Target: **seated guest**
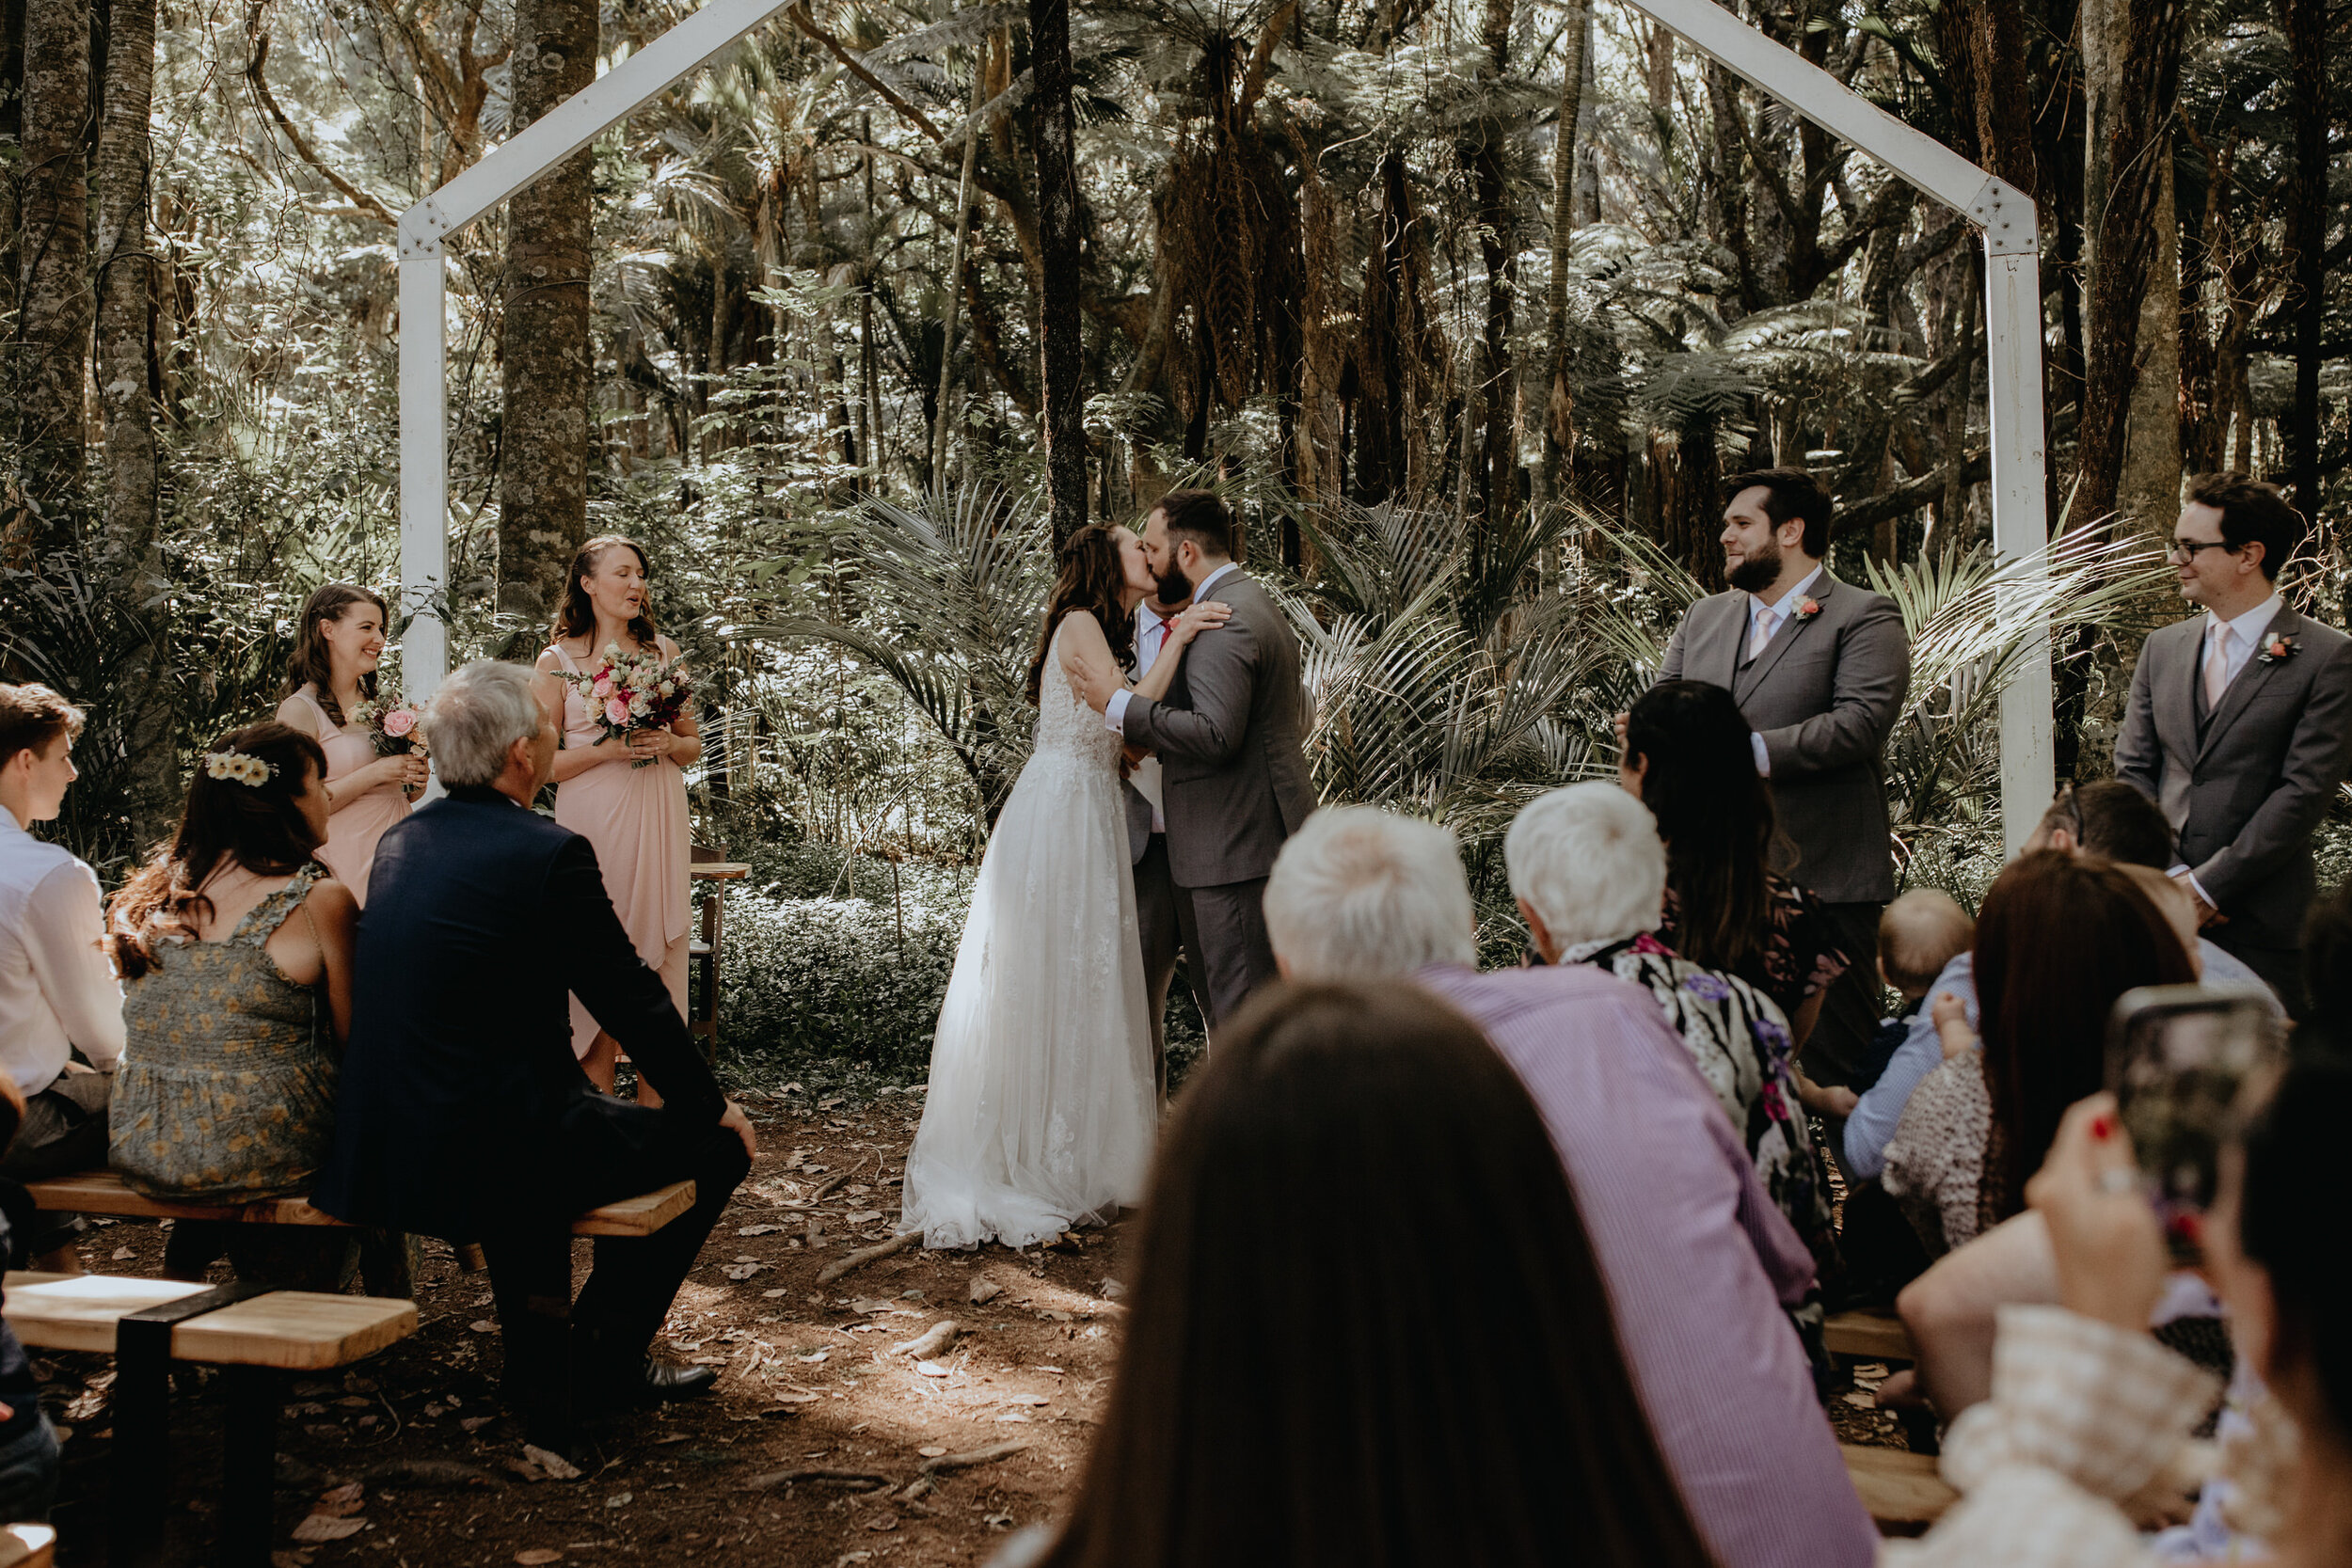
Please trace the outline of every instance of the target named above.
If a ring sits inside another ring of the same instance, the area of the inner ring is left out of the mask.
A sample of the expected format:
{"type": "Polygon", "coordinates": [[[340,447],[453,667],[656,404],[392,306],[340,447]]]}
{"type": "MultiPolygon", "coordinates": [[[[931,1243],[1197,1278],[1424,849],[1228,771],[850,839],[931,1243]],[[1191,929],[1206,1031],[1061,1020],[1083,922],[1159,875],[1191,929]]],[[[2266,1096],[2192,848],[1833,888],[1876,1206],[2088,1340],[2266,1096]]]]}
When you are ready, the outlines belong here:
{"type": "Polygon", "coordinates": [[[1930,995],[1947,967],[1973,947],[1975,920],[1948,893],[1936,888],[1914,888],[1890,902],[1880,922],[1878,972],[1883,987],[1897,993],[1902,1003],[1899,1013],[1882,1020],[1873,1047],[1870,1077],[1874,1084],[1925,1010],[1930,1010],[1930,995]]]}
{"type": "Polygon", "coordinates": [[[1512,824],[1503,844],[1510,883],[1537,950],[1549,964],[1588,963],[1648,990],[1741,1137],[1766,1191],[1827,1274],[1836,1265],[1836,1249],[1826,1194],[1818,1180],[1808,1125],[1798,1105],[1789,1033],[1780,1009],[1741,979],[1679,958],[1655,938],[1666,877],[1665,854],[1647,809],[1619,787],[1595,781],[1552,791],[1527,806],[1512,824]]]}
{"type": "MultiPolygon", "coordinates": [[[[357,902],[313,856],[327,832],[326,759],[317,740],[275,721],[230,731],[200,757],[176,836],[113,897],[109,943],[124,983],[127,1040],[111,1105],[110,1164],[135,1191],[167,1200],[234,1203],[309,1193],[332,1144],[338,1042],[349,1032],[357,902]]],[[[166,1274],[198,1280],[224,1250],[235,1260],[240,1276],[333,1291],[344,1282],[353,1240],[347,1232],[182,1220],[166,1244],[166,1274]]]]}
{"type": "Polygon", "coordinates": [[[378,847],[358,939],[353,1028],[342,1069],[333,1149],[313,1202],[342,1219],[484,1245],[502,1332],[510,1399],[523,1406],[529,1440],[549,1447],[571,1442],[571,1366],[590,1404],[676,1398],[707,1390],[714,1370],[659,1364],[647,1353],[696,1254],[748,1170],[755,1137],[741,1110],[723,1098],[658,974],[644,965],[612,911],[587,840],[527,809],[550,774],[557,738],[524,668],[484,659],[455,672],[432,697],[422,725],[448,793],[389,829],[378,847]],[[570,1221],[582,1211],[680,1180],[694,1181],[697,1200],[688,1212],[647,1237],[597,1239],[594,1271],[572,1305],[570,1221]],[[658,1110],[596,1093],[571,1051],[567,993],[575,992],[662,1095],[658,1110]]]}
{"type": "MultiPolygon", "coordinates": [[[[2212,1402],[2219,1383],[2148,1335],[2170,1269],[2163,1232],[2136,1176],[2133,1153],[2111,1097],[2098,1094],[2068,1110],[2047,1162],[2026,1189],[2054,1255],[2058,1305],[2003,1308],[1990,1399],[1953,1422],[1944,1441],[1941,1472],[1963,1496],[1921,1541],[1886,1543],[1886,1568],[1996,1564],[2009,1568],[2153,1568],[2158,1560],[2120,1505],[2164,1474],[2212,1402]]],[[[2201,1228],[2207,1270],[2228,1311],[2233,1340],[2275,1408],[2252,1423],[2280,1437],[2221,1450],[2238,1517],[2267,1540],[2267,1561],[2312,1567],[2346,1561],[2352,1514],[2352,1343],[2343,1332],[2343,1305],[2352,1288],[2352,1257],[2340,1245],[2313,1245],[2312,1216],[2344,1213],[2352,1190],[2337,1144],[2352,1116],[2352,1067],[2335,1053],[2305,1052],[2286,1071],[2221,1161],[2221,1192],[2201,1228]]]]}
{"type": "MultiPolygon", "coordinates": [[[[0,1319],[0,1519],[10,1521],[46,1521],[56,1501],[60,1467],[58,1436],[40,1406],[39,1383],[25,1351],[4,1317],[0,1319]]],[[[0,1149],[5,1149],[21,1129],[25,1105],[11,1075],[0,1071],[0,1149]]],[[[13,1252],[9,1218],[0,1216],[0,1259],[13,1252]]]]}
{"type": "MultiPolygon", "coordinates": [[[[70,753],[84,716],[48,687],[0,685],[0,1064],[26,1103],[21,1129],[0,1163],[0,1175],[29,1181],[102,1166],[106,1159],[108,1096],[124,1038],[120,989],[105,957],[99,886],[92,869],[63,847],[31,836],[32,825],[57,817],[68,787],[78,775],[70,753]],[[72,1060],[77,1049],[89,1066],[72,1060]]],[[[37,1268],[79,1271],[73,1242],[83,1224],[77,1214],[48,1213],[29,1244],[37,1268]]]]}
{"type": "Polygon", "coordinates": [[[1743,1144],[1646,991],[1585,964],[1527,968],[1482,975],[1474,971],[1474,910],[1452,834],[1431,824],[1360,806],[1320,810],[1284,846],[1265,890],[1264,913],[1279,966],[1298,980],[1412,976],[1473,1017],[1529,1089],[1565,1166],[1617,1323],[1627,1364],[1663,1454],[1710,1554],[1725,1567],[1868,1564],[1876,1540],[1818,1405],[1804,1353],[1785,1314],[1814,1289],[1813,1259],[1764,1192],[1743,1144]]]}
{"type": "Polygon", "coordinates": [[[1597,1560],[1697,1565],[1710,1561],[1636,1398],[1583,1219],[1526,1091],[1466,1018],[1417,988],[1391,981],[1269,988],[1221,1029],[1215,1055],[1185,1093],[1162,1148],[1146,1203],[1143,1250],[1110,1402],[1058,1539],[1039,1560],[1054,1568],[1201,1568],[1295,1562],[1516,1564],[1597,1560]],[[1258,1223],[1269,1209],[1317,1217],[1300,1230],[1258,1223]]]}
{"type": "Polygon", "coordinates": [[[1849,965],[1832,920],[1818,897],[1772,871],[1778,828],[1769,784],[1756,770],[1751,729],[1728,689],[1698,681],[1668,681],[1653,687],[1633,705],[1628,716],[1620,782],[1650,809],[1668,854],[1667,895],[1658,938],[1691,962],[1740,976],[1772,1000],[1789,1021],[1799,1048],[1810,1035],[1828,990],[1849,965]]]}
{"type": "Polygon", "coordinates": [[[1911,1096],[1887,1151],[1883,1184],[1901,1206],[1931,1256],[1940,1256],[2021,1211],[2026,1175],[2040,1165],[2065,1107],[2102,1085],[2107,1017],[2117,998],[2134,987],[2193,982],[2196,974],[2172,927],[2127,873],[2108,863],[2053,849],[2026,854],[2005,870],[1987,895],[1977,930],[1974,971],[1982,999],[1982,1049],[1963,1051],[1929,1074],[1911,1096]]]}
{"type": "MultiPolygon", "coordinates": [[[[2023,852],[2052,848],[2085,852],[2122,864],[2168,870],[2174,859],[2172,832],[2154,804],[2132,785],[2106,780],[2062,789],[2026,845],[2023,852]]],[[[1885,1148],[1913,1089],[1945,1059],[1943,1034],[1931,1005],[1919,1015],[1876,1083],[1861,1095],[1846,1122],[1841,1144],[1848,1173],[1864,1181],[1877,1178],[1883,1167],[1885,1148]]],[[[1953,997],[1970,1031],[1978,1024],[1978,993],[1971,953],[1956,955],[1930,985],[1931,998],[1953,997]]],[[[2259,977],[2243,961],[2201,937],[2190,953],[2202,979],[2212,983],[2259,983],[2259,977]]]]}

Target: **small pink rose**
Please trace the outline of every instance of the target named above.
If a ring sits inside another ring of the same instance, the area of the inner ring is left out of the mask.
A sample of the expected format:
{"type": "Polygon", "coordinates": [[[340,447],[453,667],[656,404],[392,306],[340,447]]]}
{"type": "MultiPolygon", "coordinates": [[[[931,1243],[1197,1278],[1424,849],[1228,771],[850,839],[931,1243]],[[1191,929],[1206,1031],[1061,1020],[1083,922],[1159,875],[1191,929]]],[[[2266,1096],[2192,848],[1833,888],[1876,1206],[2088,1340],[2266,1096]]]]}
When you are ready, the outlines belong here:
{"type": "Polygon", "coordinates": [[[407,708],[394,708],[385,714],[382,722],[383,733],[389,738],[401,738],[409,735],[416,725],[416,714],[407,708]]]}
{"type": "Polygon", "coordinates": [[[628,702],[617,696],[608,698],[604,705],[605,716],[610,722],[616,724],[624,724],[628,721],[630,711],[628,702]]]}
{"type": "Polygon", "coordinates": [[[600,678],[595,682],[592,689],[594,695],[600,700],[612,697],[614,686],[610,678],[600,678]]]}

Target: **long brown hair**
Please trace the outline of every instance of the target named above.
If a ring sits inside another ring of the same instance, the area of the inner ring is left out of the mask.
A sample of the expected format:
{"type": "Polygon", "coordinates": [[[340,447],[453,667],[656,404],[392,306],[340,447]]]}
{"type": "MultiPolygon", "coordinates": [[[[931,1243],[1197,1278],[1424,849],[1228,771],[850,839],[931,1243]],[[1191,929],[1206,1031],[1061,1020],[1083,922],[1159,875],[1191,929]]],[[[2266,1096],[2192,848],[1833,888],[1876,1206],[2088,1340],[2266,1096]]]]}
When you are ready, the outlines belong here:
{"type": "MultiPolygon", "coordinates": [[[[346,720],[332,688],[330,653],[322,628],[325,622],[340,622],[354,604],[372,604],[383,618],[388,638],[392,628],[388,602],[372,589],[342,582],[326,582],[312,592],[303,605],[283,695],[291,698],[307,685],[316,687],[318,704],[339,728],[346,720]]],[[[378,690],[375,672],[361,673],[358,683],[364,698],[373,700],[378,690]]]]}
{"type": "Polygon", "coordinates": [[[1607,1295],[1557,1153],[1526,1090],[1467,1018],[1416,986],[1384,981],[1271,988],[1241,1011],[1187,1092],[1160,1151],[1145,1208],[1133,1307],[1109,1402],[1049,1568],[1359,1568],[1370,1563],[1522,1568],[1539,1564],[1700,1565],[1708,1559],[1631,1385],[1607,1295]]]}
{"type": "Polygon", "coordinates": [[[2105,1042],[2109,1013],[2120,995],[2136,987],[2193,982],[2196,973],[2172,927],[2127,873],[2109,862],[2057,849],[2026,854],[2002,872],[1986,895],[1977,927],[1973,963],[1980,1005],[1982,1068],[1993,1109],[1993,1138],[1982,1182],[1984,1217],[1996,1222],[2021,1212],[2023,1183],[2042,1164],[2066,1107],[2104,1087],[2105,1042]]]}
{"type": "Polygon", "coordinates": [[[1119,531],[1102,524],[1089,524],[1075,531],[1060,550],[1057,578],[1042,624],[1025,686],[1027,700],[1034,705],[1041,702],[1042,674],[1056,629],[1069,613],[1082,610],[1091,612],[1101,626],[1112,652],[1123,670],[1135,668],[1134,620],[1122,599],[1127,588],[1119,531]]]}
{"type": "MultiPolygon", "coordinates": [[[[569,637],[592,638],[596,624],[595,607],[582,585],[582,578],[593,574],[603,552],[613,547],[625,547],[636,554],[642,570],[650,578],[650,564],[645,550],[632,539],[618,535],[601,535],[587,540],[574,557],[566,574],[564,595],[552,626],[551,641],[559,642],[569,637]]],[[[659,651],[659,637],[648,602],[627,627],[642,648],[659,651]]]]}
{"type": "Polygon", "coordinates": [[[1755,768],[1750,726],[1728,689],[1702,681],[1670,681],[1652,688],[1632,705],[1628,719],[1626,752],[1646,759],[1641,793],[1668,848],[1668,882],[1675,912],[1673,944],[1677,954],[1702,966],[1738,973],[1762,951],[1768,940],[1771,908],[1770,858],[1778,828],[1770,789],[1755,768]]]}
{"type": "Polygon", "coordinates": [[[271,766],[271,776],[259,784],[213,778],[200,759],[172,843],[157,851],[115,895],[109,906],[108,945],[124,978],[136,978],[154,965],[154,942],[167,938],[194,939],[198,927],[214,913],[211,900],[199,889],[227,860],[262,877],[288,876],[311,861],[320,843],[296,801],[309,777],[324,780],[327,768],[324,750],[315,738],[273,720],[234,729],[220,736],[208,752],[239,752],[271,766]]]}

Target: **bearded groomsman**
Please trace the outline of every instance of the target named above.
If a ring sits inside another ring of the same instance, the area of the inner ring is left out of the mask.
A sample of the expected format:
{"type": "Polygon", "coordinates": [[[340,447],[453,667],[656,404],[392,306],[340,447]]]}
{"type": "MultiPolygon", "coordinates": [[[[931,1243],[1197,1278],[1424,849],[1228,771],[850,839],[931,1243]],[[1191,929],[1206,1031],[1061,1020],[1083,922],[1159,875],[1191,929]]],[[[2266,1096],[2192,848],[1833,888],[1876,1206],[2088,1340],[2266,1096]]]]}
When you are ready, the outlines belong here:
{"type": "Polygon", "coordinates": [[[2195,479],[2177,523],[2170,558],[2185,599],[2206,612],[2158,630],[2142,646],[2115,756],[2117,774],[2155,800],[2178,834],[2179,876],[2192,890],[2207,936],[2259,974],[2296,1013],[2304,1006],[2300,929],[2315,891],[2312,832],[2352,764],[2352,640],[2288,607],[2277,587],[2279,573],[2305,534],[2305,521],[2276,487],[2234,473],[2195,479]]]}
{"type": "Polygon", "coordinates": [[[1895,891],[1883,753],[1908,690],[1911,654],[1899,612],[1891,599],[1836,578],[1823,565],[1832,534],[1833,498],[1804,469],[1767,468],[1730,478],[1721,539],[1730,590],[1692,604],[1672,638],[1658,679],[1697,679],[1730,689],[1752,728],[1756,767],[1769,779],[1782,832],[1796,852],[1782,873],[1820,898],[1836,926],[1850,965],[1829,992],[1802,1055],[1806,1073],[1823,1085],[1866,1088],[1875,1070],[1868,1053],[1880,1012],[1875,961],[1879,918],[1895,891]]]}

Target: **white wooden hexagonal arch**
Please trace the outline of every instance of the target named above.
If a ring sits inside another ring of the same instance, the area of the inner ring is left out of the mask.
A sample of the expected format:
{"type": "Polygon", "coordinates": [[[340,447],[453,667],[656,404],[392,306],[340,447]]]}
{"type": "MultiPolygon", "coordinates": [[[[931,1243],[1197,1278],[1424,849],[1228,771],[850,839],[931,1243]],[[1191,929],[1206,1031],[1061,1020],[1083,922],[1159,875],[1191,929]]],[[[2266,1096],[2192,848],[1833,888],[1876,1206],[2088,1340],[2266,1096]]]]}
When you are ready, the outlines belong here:
{"type": "MultiPolygon", "coordinates": [[[[2031,198],[1915,128],[1905,125],[1710,0],[1628,0],[1685,41],[1859,150],[1979,228],[1985,247],[1992,514],[1996,549],[2006,559],[2029,562],[2047,556],[2041,317],[2036,211],[2031,198]]],[[[446,305],[443,239],[526,186],[673,84],[695,71],[793,0],[714,0],[406,211],[399,223],[401,487],[403,610],[416,612],[447,585],[446,305]]],[[[2000,734],[2005,833],[2013,851],[2053,794],[2052,676],[2046,638],[2002,693],[2000,734]]],[[[446,626],[432,613],[413,613],[405,641],[404,668],[412,698],[429,694],[446,672],[446,626]]]]}

